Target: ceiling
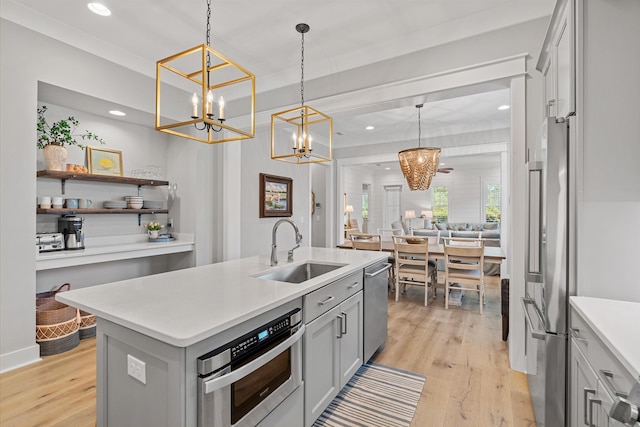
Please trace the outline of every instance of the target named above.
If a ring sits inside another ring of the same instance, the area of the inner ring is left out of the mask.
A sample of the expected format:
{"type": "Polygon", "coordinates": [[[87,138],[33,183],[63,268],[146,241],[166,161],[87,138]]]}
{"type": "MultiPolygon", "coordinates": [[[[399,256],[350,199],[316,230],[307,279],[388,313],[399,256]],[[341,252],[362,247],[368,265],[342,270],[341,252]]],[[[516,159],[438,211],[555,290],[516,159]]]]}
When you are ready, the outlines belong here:
{"type": "MultiPolygon", "coordinates": [[[[271,2],[255,0],[219,0],[212,3],[211,28],[211,46],[256,74],[258,94],[300,82],[300,37],[294,26],[303,21],[312,28],[305,36],[305,81],[417,51],[430,47],[546,16],[551,14],[555,0],[348,0],[328,0],[313,2],[286,0],[271,2]]],[[[3,0],[0,5],[2,17],[155,78],[155,61],[205,42],[207,0],[171,0],[101,1],[113,11],[111,17],[101,17],[89,11],[85,1],[71,0],[44,1],[40,0],[3,0]]],[[[509,89],[493,90],[459,96],[445,96],[426,105],[421,111],[422,137],[428,137],[509,127],[509,112],[496,108],[509,103],[509,89]]],[[[381,105],[364,112],[326,113],[334,117],[334,147],[339,148],[397,140],[417,139],[418,117],[414,102],[406,100],[396,105],[381,105]],[[377,126],[373,131],[364,130],[367,125],[377,126]]],[[[313,106],[313,94],[304,93],[306,101],[313,106]]]]}

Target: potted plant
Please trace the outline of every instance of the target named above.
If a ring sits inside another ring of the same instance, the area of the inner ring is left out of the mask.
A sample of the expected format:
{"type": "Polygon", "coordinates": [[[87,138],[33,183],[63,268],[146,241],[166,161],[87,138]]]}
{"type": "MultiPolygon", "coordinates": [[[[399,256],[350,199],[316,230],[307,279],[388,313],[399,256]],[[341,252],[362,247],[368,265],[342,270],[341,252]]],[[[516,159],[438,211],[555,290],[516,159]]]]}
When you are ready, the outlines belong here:
{"type": "Polygon", "coordinates": [[[75,145],[82,149],[86,147],[75,138],[80,138],[84,140],[96,141],[105,145],[105,141],[97,135],[87,130],[83,133],[76,133],[76,129],[80,123],[72,116],[49,124],[45,118],[46,106],[43,106],[37,109],[38,116],[37,125],[37,134],[38,136],[37,147],[43,150],[44,157],[47,164],[47,168],[51,170],[62,170],[67,157],[67,151],[64,145],[75,145]]]}
{"type": "Polygon", "coordinates": [[[157,222],[151,222],[143,225],[145,226],[145,227],[148,231],[149,237],[153,239],[157,239],[159,236],[159,232],[164,226],[157,222]]]}

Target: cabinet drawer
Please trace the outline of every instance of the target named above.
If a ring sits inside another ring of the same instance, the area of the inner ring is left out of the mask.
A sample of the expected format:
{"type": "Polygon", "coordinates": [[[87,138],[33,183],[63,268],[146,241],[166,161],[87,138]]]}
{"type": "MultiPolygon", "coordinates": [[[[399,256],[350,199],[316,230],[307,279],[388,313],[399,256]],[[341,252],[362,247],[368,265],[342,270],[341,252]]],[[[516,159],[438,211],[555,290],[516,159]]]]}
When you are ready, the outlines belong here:
{"type": "Polygon", "coordinates": [[[320,315],[328,311],[359,291],[363,289],[363,271],[359,270],[306,295],[304,298],[304,306],[303,310],[304,322],[308,323],[320,315]]]}
{"type": "Polygon", "coordinates": [[[574,341],[583,353],[605,388],[610,395],[615,397],[618,392],[627,393],[631,388],[633,384],[633,377],[621,363],[617,359],[615,355],[610,351],[586,322],[580,315],[572,311],[571,316],[571,334],[574,341]]]}

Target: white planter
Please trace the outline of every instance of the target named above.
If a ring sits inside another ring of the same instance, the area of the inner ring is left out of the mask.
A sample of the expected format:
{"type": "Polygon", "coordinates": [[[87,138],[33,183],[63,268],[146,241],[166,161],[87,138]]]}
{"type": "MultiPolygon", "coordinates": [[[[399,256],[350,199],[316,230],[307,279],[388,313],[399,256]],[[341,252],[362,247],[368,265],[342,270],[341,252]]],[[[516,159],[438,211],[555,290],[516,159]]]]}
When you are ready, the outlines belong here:
{"type": "Polygon", "coordinates": [[[48,144],[44,147],[43,152],[44,158],[47,165],[47,170],[55,170],[62,171],[65,169],[65,165],[67,157],[67,150],[65,147],[58,145],[48,144]]]}
{"type": "Polygon", "coordinates": [[[148,232],[149,238],[156,239],[159,237],[160,230],[148,230],[148,232]]]}

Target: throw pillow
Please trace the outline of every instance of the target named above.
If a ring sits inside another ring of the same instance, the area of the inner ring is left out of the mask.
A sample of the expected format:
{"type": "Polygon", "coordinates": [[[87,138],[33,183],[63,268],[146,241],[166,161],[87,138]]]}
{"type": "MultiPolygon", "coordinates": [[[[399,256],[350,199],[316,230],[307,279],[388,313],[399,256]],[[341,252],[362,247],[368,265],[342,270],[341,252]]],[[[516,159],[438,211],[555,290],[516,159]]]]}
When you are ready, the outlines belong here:
{"type": "Polygon", "coordinates": [[[484,225],[481,223],[477,223],[479,224],[469,224],[471,228],[472,231],[482,231],[484,225]]]}
{"type": "Polygon", "coordinates": [[[435,226],[436,226],[438,230],[446,230],[448,229],[447,226],[449,224],[445,223],[436,223],[435,226]]]}
{"type": "Polygon", "coordinates": [[[499,223],[484,223],[483,225],[483,229],[486,230],[498,230],[499,228],[499,223]]]}

